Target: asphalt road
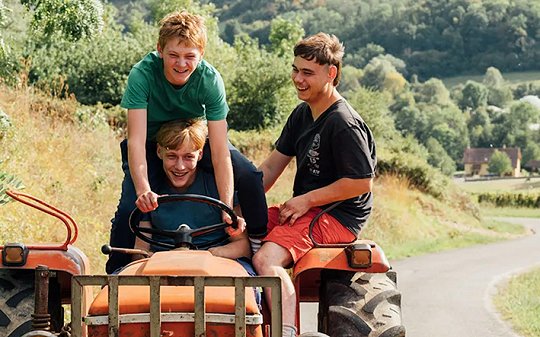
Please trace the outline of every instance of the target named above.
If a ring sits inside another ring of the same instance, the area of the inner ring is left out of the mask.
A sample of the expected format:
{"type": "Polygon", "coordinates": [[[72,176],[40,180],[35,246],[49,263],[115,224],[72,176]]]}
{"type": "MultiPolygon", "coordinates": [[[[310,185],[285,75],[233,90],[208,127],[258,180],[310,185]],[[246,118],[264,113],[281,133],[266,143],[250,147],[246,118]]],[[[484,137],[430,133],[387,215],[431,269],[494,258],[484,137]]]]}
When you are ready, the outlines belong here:
{"type": "MultiPolygon", "coordinates": [[[[402,306],[403,322],[407,330],[407,337],[518,337],[506,323],[502,321],[493,306],[491,299],[499,284],[512,275],[524,272],[533,267],[540,266],[540,219],[506,218],[506,221],[524,224],[537,234],[507,241],[432,254],[391,262],[398,275],[398,287],[402,293],[402,306]]],[[[316,304],[301,304],[301,332],[316,331],[316,304]]]]}

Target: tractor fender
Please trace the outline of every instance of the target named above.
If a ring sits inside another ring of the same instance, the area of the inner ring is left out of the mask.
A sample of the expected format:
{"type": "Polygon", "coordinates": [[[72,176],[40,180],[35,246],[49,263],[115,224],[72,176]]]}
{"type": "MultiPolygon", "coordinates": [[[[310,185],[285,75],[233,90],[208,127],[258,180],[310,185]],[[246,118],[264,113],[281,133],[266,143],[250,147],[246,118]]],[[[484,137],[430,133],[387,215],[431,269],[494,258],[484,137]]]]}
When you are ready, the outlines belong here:
{"type": "Polygon", "coordinates": [[[364,268],[353,268],[349,266],[345,249],[345,247],[331,248],[313,248],[296,263],[293,270],[293,277],[297,293],[300,301],[314,302],[318,301],[319,295],[319,288],[321,276],[321,270],[337,270],[372,273],[384,273],[390,270],[390,265],[381,247],[371,240],[358,240],[357,243],[364,243],[369,245],[371,249],[371,266],[364,268]]]}

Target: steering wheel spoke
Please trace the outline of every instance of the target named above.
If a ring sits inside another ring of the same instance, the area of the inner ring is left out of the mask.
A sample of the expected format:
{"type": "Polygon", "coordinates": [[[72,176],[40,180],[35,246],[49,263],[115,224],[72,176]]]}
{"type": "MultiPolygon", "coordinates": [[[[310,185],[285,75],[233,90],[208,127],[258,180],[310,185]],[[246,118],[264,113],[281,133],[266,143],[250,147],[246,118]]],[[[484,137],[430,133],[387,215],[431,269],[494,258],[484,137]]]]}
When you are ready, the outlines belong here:
{"type": "Polygon", "coordinates": [[[215,207],[229,215],[232,220],[231,225],[224,222],[192,229],[187,225],[180,225],[178,229],[174,230],[166,230],[153,227],[152,228],[140,227],[140,220],[143,213],[136,207],[131,214],[129,220],[130,227],[137,237],[144,241],[153,245],[168,249],[188,246],[198,248],[191,243],[192,238],[205,235],[230,226],[234,228],[238,228],[238,220],[236,215],[232,209],[222,202],[211,197],[193,194],[175,194],[173,195],[166,195],[158,197],[158,206],[164,203],[188,201],[204,203],[215,207]],[[174,244],[159,241],[153,237],[145,234],[157,235],[174,239],[174,244]]]}

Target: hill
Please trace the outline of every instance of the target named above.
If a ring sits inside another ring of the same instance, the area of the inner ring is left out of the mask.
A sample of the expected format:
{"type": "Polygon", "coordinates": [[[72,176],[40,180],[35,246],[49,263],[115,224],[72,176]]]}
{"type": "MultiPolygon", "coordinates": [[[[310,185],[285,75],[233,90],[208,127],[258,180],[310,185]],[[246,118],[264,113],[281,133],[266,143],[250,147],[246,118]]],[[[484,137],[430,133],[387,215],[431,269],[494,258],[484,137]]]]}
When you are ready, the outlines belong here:
{"type": "MultiPolygon", "coordinates": [[[[118,145],[120,141],[118,133],[112,130],[105,120],[84,118],[79,105],[75,100],[50,97],[29,87],[14,89],[2,86],[0,90],[0,108],[9,119],[9,125],[0,136],[0,174],[7,173],[23,182],[25,192],[35,196],[69,213],[80,226],[78,245],[89,257],[95,273],[102,273],[105,259],[99,252],[100,246],[108,241],[110,224],[120,194],[121,171],[118,145]]],[[[362,236],[376,240],[386,251],[390,257],[394,258],[465,245],[502,239],[520,233],[518,229],[481,220],[476,206],[464,193],[450,186],[452,197],[446,202],[412,188],[407,180],[391,175],[384,175],[376,179],[374,212],[362,236]]],[[[61,240],[64,236],[63,225],[53,218],[15,202],[0,205],[1,242],[23,241],[27,243],[61,240]]],[[[271,204],[282,201],[291,194],[292,170],[289,169],[268,196],[271,204]]],[[[266,155],[269,148],[253,146],[253,150],[247,154],[257,163],[266,155]]],[[[243,136],[239,133],[232,133],[234,143],[243,136]]],[[[0,194],[7,187],[0,180],[0,194]]]]}

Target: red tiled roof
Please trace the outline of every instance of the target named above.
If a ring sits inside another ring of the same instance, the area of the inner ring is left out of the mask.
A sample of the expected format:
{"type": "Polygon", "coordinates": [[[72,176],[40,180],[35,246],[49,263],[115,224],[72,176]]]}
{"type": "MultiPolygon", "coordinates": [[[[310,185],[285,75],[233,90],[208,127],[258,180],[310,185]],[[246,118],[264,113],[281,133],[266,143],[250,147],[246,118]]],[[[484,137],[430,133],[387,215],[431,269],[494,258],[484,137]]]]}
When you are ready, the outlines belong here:
{"type": "Polygon", "coordinates": [[[464,156],[463,160],[464,164],[481,164],[488,163],[492,155],[495,150],[506,153],[511,160],[512,166],[514,168],[516,168],[518,159],[521,159],[521,152],[519,148],[467,148],[464,152],[464,156]]]}
{"type": "Polygon", "coordinates": [[[537,169],[540,168],[540,160],[530,160],[525,166],[525,167],[533,169],[537,169]]]}

